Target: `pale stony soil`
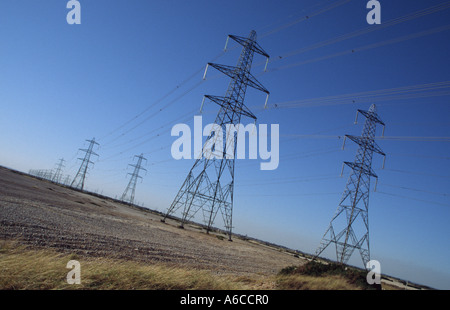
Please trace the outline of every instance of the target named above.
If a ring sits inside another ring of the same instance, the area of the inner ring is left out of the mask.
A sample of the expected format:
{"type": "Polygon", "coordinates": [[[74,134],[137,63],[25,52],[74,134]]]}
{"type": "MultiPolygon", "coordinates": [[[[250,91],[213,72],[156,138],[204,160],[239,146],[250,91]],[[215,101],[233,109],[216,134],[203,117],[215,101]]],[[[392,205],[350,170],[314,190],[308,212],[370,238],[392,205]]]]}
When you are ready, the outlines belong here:
{"type": "Polygon", "coordinates": [[[0,240],[16,240],[21,244],[33,247],[47,247],[66,253],[74,253],[81,256],[110,257],[151,263],[160,262],[194,268],[211,270],[218,273],[242,275],[249,275],[253,274],[268,275],[274,274],[284,267],[301,264],[305,262],[280,248],[271,247],[252,241],[246,241],[235,237],[232,242],[227,241],[227,236],[222,241],[214,234],[207,234],[198,227],[186,224],[185,229],[178,229],[176,221],[168,220],[166,224],[160,222],[161,216],[106,199],[75,191],[0,167],[0,240]]]}

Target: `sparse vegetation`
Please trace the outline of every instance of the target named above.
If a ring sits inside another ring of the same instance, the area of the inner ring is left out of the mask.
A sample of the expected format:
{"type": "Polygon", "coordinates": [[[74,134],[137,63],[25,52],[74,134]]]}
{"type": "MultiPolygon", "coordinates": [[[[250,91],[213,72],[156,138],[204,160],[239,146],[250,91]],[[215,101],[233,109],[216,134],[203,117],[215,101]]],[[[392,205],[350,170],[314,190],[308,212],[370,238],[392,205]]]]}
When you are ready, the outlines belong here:
{"type": "Polygon", "coordinates": [[[325,264],[315,261],[310,261],[303,265],[299,266],[291,266],[284,268],[279,272],[278,279],[278,287],[281,289],[308,289],[312,290],[317,289],[328,289],[332,290],[341,289],[345,290],[356,289],[379,289],[382,287],[376,285],[372,286],[367,283],[366,278],[366,274],[364,271],[334,263],[325,264]]]}
{"type": "MultiPolygon", "coordinates": [[[[220,230],[206,234],[203,226],[187,223],[184,230],[176,229],[177,221],[168,218],[168,223],[160,223],[160,215],[146,209],[129,206],[109,199],[58,187],[49,192],[42,182],[0,167],[2,195],[1,199],[0,268],[0,289],[193,289],[238,290],[255,289],[357,289],[365,288],[338,269],[334,270],[311,264],[301,267],[312,256],[247,236],[234,235],[231,243],[223,241],[227,235],[220,230]],[[77,260],[81,263],[82,285],[67,285],[66,277],[69,270],[65,267],[69,260],[77,260]],[[283,269],[278,275],[274,273],[286,266],[293,266],[283,269]],[[30,226],[30,220],[37,224],[30,226]]],[[[391,288],[404,288],[401,284],[391,288]]]]}
{"type": "Polygon", "coordinates": [[[206,270],[189,269],[182,266],[172,266],[161,264],[153,264],[104,258],[80,257],[74,254],[66,255],[47,249],[30,249],[24,246],[20,246],[13,242],[1,241],[0,246],[0,289],[56,290],[73,289],[124,290],[142,289],[163,290],[226,290],[256,289],[265,285],[260,277],[235,277],[214,274],[206,270]],[[81,285],[69,285],[66,280],[67,273],[71,270],[66,268],[67,261],[77,258],[81,265],[81,285]]]}
{"type": "Polygon", "coordinates": [[[63,254],[50,249],[33,249],[11,241],[0,241],[0,289],[57,290],[71,289],[118,290],[148,289],[155,290],[242,290],[253,289],[310,290],[348,290],[371,289],[367,284],[363,272],[351,269],[346,269],[336,264],[323,264],[315,262],[309,262],[301,266],[292,266],[282,269],[277,276],[235,276],[214,273],[210,271],[189,268],[185,266],[172,266],[160,263],[148,263],[99,257],[86,257],[75,254],[63,254]],[[69,271],[66,267],[67,262],[74,259],[80,261],[81,267],[81,285],[67,285],[66,276],[69,271]]]}

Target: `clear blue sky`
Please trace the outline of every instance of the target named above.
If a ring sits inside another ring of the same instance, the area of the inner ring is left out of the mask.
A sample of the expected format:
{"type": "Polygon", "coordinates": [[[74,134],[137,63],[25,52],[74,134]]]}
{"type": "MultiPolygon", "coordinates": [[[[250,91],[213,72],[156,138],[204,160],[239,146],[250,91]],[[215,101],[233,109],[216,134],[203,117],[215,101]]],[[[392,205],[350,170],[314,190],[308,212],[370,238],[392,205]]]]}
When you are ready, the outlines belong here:
{"type": "MultiPolygon", "coordinates": [[[[370,26],[366,23],[366,1],[270,1],[266,0],[224,1],[81,1],[81,25],[67,25],[65,0],[32,1],[4,0],[0,2],[0,104],[0,164],[26,172],[30,169],[53,169],[60,157],[67,161],[64,173],[74,176],[86,139],[96,138],[101,146],[95,151],[100,155],[89,175],[86,188],[114,197],[121,195],[127,184],[127,166],[138,153],[148,157],[147,174],[137,186],[136,200],[150,209],[167,210],[193,163],[189,160],[174,161],[170,156],[171,127],[180,121],[192,125],[204,94],[224,96],[229,80],[214,70],[209,71],[207,80],[202,82],[202,68],[210,61],[230,65],[236,65],[240,50],[234,43],[225,55],[221,54],[228,33],[246,37],[252,29],[257,31],[259,44],[272,56],[268,72],[262,73],[265,59],[255,56],[252,72],[270,92],[269,109],[263,110],[265,95],[253,90],[248,90],[246,102],[262,124],[280,124],[280,165],[276,171],[259,171],[259,160],[242,160],[237,162],[233,221],[234,231],[310,253],[315,251],[336,209],[350,172],[347,168],[339,179],[343,161],[353,161],[357,147],[350,142],[341,150],[343,134],[361,134],[363,120],[353,125],[357,108],[367,110],[372,102],[377,104],[379,115],[386,124],[386,138],[376,140],[387,155],[385,170],[381,170],[382,157],[374,155],[373,167],[379,177],[377,192],[371,192],[369,210],[371,257],[380,261],[382,272],[438,288],[450,289],[449,244],[450,129],[449,116],[450,46],[448,42],[450,9],[444,0],[416,1],[381,1],[383,24],[370,26]]],[[[213,121],[219,107],[209,104],[205,107],[204,122],[213,121]]],[[[363,266],[357,252],[349,263],[363,266]]],[[[218,217],[215,224],[220,227],[223,221],[218,217]]]]}

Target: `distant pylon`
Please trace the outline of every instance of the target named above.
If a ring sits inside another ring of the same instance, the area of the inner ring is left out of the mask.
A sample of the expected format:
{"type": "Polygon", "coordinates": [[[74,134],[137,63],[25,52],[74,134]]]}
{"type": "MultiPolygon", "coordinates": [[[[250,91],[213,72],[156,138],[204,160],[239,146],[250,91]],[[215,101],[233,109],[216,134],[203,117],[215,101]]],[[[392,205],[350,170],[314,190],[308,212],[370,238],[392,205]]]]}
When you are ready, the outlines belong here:
{"type": "Polygon", "coordinates": [[[131,177],[127,187],[126,188],[121,198],[122,201],[132,204],[134,203],[135,191],[138,177],[139,178],[143,179],[142,178],[139,174],[140,170],[148,171],[146,169],[142,167],[142,161],[145,160],[146,162],[146,158],[143,157],[143,154],[139,155],[140,156],[135,155],[138,159],[136,165],[128,164],[134,168],[133,174],[129,173],[131,177]]]}
{"type": "Polygon", "coordinates": [[[349,138],[360,146],[359,147],[354,162],[344,162],[345,165],[349,166],[352,170],[338,207],[326,231],[316,252],[316,258],[333,242],[336,247],[336,251],[337,261],[342,264],[346,264],[355,249],[359,250],[365,269],[370,259],[368,209],[369,207],[370,177],[378,177],[371,168],[373,152],[386,156],[375,142],[376,123],[383,125],[383,136],[384,134],[384,124],[377,115],[376,107],[373,103],[368,111],[358,110],[355,122],[357,121],[358,112],[364,115],[366,119],[361,137],[346,135],[344,139],[349,138]]]}
{"type": "Polygon", "coordinates": [[[64,185],[68,186],[70,182],[70,177],[71,179],[70,175],[66,175],[66,177],[62,183],[64,185]]]}
{"type": "Polygon", "coordinates": [[[77,173],[70,186],[80,190],[84,189],[85,180],[88,169],[90,163],[93,164],[93,163],[90,159],[91,155],[99,156],[94,151],[93,153],[93,148],[95,144],[100,145],[96,142],[94,137],[92,140],[85,140],[90,143],[88,149],[79,149],[82,151],[86,153],[84,157],[85,158],[77,158],[81,160],[82,160],[80,167],[77,173]]]}
{"type": "MultiPolygon", "coordinates": [[[[211,132],[204,145],[201,156],[197,159],[162,221],[164,222],[167,217],[182,208],[181,228],[187,220],[191,220],[201,208],[203,217],[209,233],[219,209],[224,221],[224,225],[231,242],[233,201],[234,191],[234,179],[237,137],[232,137],[231,141],[227,141],[214,132],[211,132]]],[[[243,47],[239,60],[236,67],[209,63],[206,68],[210,66],[225,74],[231,78],[225,97],[207,95],[204,97],[219,105],[220,109],[214,123],[219,126],[223,132],[227,132],[226,125],[239,125],[243,115],[257,120],[255,115],[243,104],[248,85],[269,95],[269,91],[250,73],[253,57],[255,52],[268,58],[270,57],[259,45],[256,41],[256,32],[252,30],[248,38],[229,35],[227,39],[231,38],[243,47]]],[[[207,74],[205,69],[204,79],[207,74]]]]}
{"type": "Polygon", "coordinates": [[[61,183],[62,173],[64,167],[64,161],[65,161],[62,157],[59,161],[57,165],[55,174],[53,176],[52,181],[57,183],[61,183]]]}

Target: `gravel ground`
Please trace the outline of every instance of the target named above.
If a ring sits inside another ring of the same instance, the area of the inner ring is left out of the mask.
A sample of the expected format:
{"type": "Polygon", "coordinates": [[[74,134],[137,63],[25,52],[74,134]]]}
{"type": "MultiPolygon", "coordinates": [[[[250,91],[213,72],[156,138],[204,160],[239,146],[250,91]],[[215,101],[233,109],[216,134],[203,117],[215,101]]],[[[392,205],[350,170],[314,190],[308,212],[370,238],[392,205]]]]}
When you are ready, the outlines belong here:
{"type": "Polygon", "coordinates": [[[233,242],[228,242],[226,237],[223,241],[214,234],[208,234],[193,225],[186,225],[184,230],[177,228],[177,223],[171,220],[161,223],[159,215],[110,200],[75,191],[0,167],[0,239],[5,240],[13,239],[25,245],[36,247],[47,247],[66,253],[99,257],[108,257],[140,261],[149,263],[160,262],[193,268],[212,270],[218,273],[243,275],[256,274],[266,275],[276,273],[283,267],[302,264],[304,260],[297,258],[291,253],[250,240],[246,241],[235,237],[233,242]]]}

